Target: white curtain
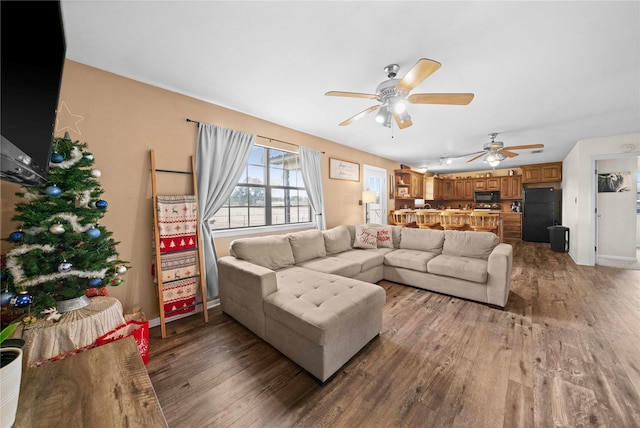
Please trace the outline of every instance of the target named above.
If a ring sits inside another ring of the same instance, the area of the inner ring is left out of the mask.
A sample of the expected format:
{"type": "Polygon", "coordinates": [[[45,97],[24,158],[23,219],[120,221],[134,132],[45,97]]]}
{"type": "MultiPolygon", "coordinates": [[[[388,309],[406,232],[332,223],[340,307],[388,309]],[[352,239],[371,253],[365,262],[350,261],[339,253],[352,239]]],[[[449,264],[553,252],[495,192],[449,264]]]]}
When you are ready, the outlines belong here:
{"type": "Polygon", "coordinates": [[[199,129],[196,156],[196,167],[199,202],[200,226],[203,244],[204,268],[206,274],[207,290],[207,300],[218,296],[218,281],[217,256],[211,231],[208,222],[227,200],[235,188],[248,161],[256,136],[254,135],[213,125],[199,123],[199,129]]]}
{"type": "Polygon", "coordinates": [[[299,151],[301,162],[301,170],[306,189],[311,205],[316,217],[316,226],[318,230],[326,230],[326,223],[324,213],[324,204],[321,159],[321,152],[301,146],[299,151]]]}

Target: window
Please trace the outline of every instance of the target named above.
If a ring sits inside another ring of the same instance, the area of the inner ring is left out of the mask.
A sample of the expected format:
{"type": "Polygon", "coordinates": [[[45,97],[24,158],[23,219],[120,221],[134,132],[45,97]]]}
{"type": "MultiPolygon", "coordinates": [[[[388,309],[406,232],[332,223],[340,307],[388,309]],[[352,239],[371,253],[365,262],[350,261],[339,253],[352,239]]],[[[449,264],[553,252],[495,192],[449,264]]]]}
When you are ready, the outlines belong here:
{"type": "Polygon", "coordinates": [[[210,221],[211,229],[219,230],[305,223],[311,221],[311,208],[302,177],[299,155],[295,153],[254,145],[248,163],[239,181],[229,199],[210,221]]]}

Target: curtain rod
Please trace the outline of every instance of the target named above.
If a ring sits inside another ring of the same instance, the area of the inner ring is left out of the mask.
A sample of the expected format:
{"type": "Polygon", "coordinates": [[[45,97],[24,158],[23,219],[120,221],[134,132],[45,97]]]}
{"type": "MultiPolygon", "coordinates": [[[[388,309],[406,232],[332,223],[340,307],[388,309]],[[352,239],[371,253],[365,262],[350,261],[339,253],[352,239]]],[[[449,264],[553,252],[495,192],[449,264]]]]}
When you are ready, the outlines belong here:
{"type": "MultiPolygon", "coordinates": [[[[292,143],[272,138],[259,135],[256,135],[257,137],[266,139],[271,141],[275,141],[286,144],[291,145],[296,147],[300,147],[299,145],[292,143]]],[[[199,125],[200,123],[199,121],[195,121],[188,118],[186,118],[186,122],[190,122],[199,125]]],[[[321,151],[322,154],[325,154],[325,151],[321,151]]]]}

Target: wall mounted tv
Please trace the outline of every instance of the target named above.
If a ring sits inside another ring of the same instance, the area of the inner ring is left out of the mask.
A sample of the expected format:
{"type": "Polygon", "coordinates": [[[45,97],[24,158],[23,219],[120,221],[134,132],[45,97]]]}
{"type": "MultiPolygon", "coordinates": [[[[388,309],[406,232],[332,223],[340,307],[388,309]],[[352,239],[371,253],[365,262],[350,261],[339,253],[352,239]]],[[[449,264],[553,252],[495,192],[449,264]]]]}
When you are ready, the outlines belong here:
{"type": "Polygon", "coordinates": [[[51,148],[55,125],[58,100],[66,50],[60,1],[0,1],[1,28],[0,73],[1,100],[1,120],[0,124],[1,142],[1,179],[27,185],[44,185],[47,181],[51,148]]]}

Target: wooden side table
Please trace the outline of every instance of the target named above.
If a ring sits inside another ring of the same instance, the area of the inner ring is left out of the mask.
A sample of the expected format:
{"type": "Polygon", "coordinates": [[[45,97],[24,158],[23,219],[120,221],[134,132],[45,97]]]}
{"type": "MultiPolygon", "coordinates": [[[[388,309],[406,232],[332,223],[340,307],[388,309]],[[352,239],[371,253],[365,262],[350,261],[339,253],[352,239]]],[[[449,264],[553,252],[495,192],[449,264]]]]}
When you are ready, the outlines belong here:
{"type": "Polygon", "coordinates": [[[168,427],[167,423],[133,337],[128,337],[105,345],[91,349],[68,358],[23,371],[18,406],[14,428],[25,427],[50,427],[48,426],[106,428],[130,426],[135,427],[168,427]]]}

